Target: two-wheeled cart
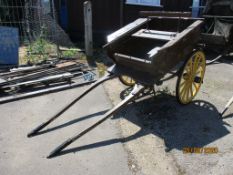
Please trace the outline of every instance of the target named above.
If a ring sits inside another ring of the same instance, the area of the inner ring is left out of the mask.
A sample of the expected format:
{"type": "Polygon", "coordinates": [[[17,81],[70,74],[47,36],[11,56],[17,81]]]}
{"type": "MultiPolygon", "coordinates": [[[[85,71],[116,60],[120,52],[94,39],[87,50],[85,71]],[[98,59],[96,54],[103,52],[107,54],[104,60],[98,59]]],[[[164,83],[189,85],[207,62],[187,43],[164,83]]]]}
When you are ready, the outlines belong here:
{"type": "Polygon", "coordinates": [[[56,156],[65,148],[73,142],[81,137],[102,123],[143,93],[149,89],[154,90],[154,85],[161,85],[163,81],[167,80],[164,76],[174,70],[177,70],[175,74],[171,76],[178,75],[176,90],[177,99],[182,104],[189,104],[197,94],[203,82],[205,72],[206,64],[205,56],[203,52],[196,47],[200,37],[203,21],[197,19],[186,17],[161,17],[138,18],[139,19],[115,32],[107,37],[108,42],[104,47],[107,51],[109,57],[113,60],[115,64],[109,68],[106,75],[90,86],[87,90],[54,116],[33,130],[28,134],[28,138],[36,135],[44,128],[57,118],[92,90],[106,81],[114,78],[123,76],[132,77],[135,82],[136,82],[131,93],[119,104],[105,114],[102,119],[82,132],[75,135],[67,140],[53,151],[48,157],[49,158],[56,156]]]}

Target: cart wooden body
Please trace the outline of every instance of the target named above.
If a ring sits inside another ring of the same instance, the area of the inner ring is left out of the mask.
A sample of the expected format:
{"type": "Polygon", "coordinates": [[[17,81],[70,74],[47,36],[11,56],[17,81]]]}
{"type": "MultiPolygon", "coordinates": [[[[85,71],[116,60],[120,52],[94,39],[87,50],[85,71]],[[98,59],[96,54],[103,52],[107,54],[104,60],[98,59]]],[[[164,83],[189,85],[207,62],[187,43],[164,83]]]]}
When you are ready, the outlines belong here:
{"type": "Polygon", "coordinates": [[[190,18],[141,18],[128,25],[108,36],[108,43],[104,47],[106,48],[108,55],[116,64],[115,73],[127,75],[134,78],[139,82],[145,84],[155,84],[160,83],[160,80],[169,72],[178,65],[179,65],[186,60],[198,43],[200,37],[203,21],[190,18]]]}

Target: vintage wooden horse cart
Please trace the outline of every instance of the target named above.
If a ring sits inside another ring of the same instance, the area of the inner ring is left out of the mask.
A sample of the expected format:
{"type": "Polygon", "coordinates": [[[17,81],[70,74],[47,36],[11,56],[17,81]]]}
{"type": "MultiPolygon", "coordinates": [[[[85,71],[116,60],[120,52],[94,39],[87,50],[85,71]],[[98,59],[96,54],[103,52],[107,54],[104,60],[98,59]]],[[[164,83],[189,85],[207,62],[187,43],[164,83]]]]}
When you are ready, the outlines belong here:
{"type": "Polygon", "coordinates": [[[203,22],[204,21],[188,17],[162,17],[159,16],[155,17],[141,18],[117,31],[107,37],[108,42],[104,47],[107,51],[108,55],[115,63],[108,71],[106,75],[93,84],[82,94],[71,103],[47,121],[42,124],[29,133],[28,138],[36,135],[45,127],[57,118],[93,89],[104,82],[113,78],[125,76],[132,77],[136,82],[132,91],[122,102],[106,113],[100,121],[66,141],[52,152],[48,157],[49,158],[56,156],[65,148],[73,142],[109,118],[123,107],[140,95],[140,94],[149,89],[154,89],[154,85],[160,85],[166,80],[165,75],[174,69],[177,70],[178,80],[177,82],[176,93],[178,101],[183,104],[189,104],[198,92],[204,79],[206,64],[205,55],[197,46],[200,36],[203,22]]]}

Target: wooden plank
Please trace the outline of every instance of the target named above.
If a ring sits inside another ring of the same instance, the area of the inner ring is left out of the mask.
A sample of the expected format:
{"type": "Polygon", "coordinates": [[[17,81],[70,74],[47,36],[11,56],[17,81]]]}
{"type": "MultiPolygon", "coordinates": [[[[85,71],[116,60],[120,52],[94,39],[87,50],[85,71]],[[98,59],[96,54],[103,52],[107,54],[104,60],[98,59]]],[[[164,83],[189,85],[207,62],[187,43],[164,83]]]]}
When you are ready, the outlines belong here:
{"type": "Polygon", "coordinates": [[[200,18],[186,17],[179,17],[165,16],[150,16],[147,18],[156,19],[172,19],[187,20],[204,20],[204,18],[200,18]]]}
{"type": "Polygon", "coordinates": [[[176,35],[178,33],[174,32],[160,31],[154,30],[142,29],[132,35],[134,37],[146,38],[151,39],[160,40],[169,41],[173,39],[176,35]]]}
{"type": "Polygon", "coordinates": [[[86,1],[85,3],[84,1],[84,18],[85,34],[85,47],[86,55],[89,56],[93,56],[93,40],[92,23],[92,5],[90,1],[86,1]]]}
{"type": "Polygon", "coordinates": [[[149,57],[150,58],[154,55],[158,53],[158,51],[162,48],[160,47],[155,47],[155,48],[148,52],[147,54],[149,57]]]}
{"type": "Polygon", "coordinates": [[[144,59],[131,56],[123,54],[117,53],[114,54],[114,55],[116,59],[120,60],[121,59],[126,59],[130,61],[139,63],[140,65],[140,63],[151,64],[151,61],[149,60],[144,59]]]}
{"type": "Polygon", "coordinates": [[[119,39],[119,38],[124,36],[128,33],[135,29],[136,28],[141,26],[147,22],[148,22],[148,19],[144,18],[140,18],[135,21],[127,25],[119,30],[115,32],[110,35],[107,36],[107,40],[109,44],[110,43],[114,41],[115,40],[119,39]]]}
{"type": "Polygon", "coordinates": [[[156,16],[160,16],[175,17],[190,17],[193,15],[189,12],[179,12],[163,11],[140,11],[140,15],[141,17],[156,16]]]}
{"type": "Polygon", "coordinates": [[[55,66],[58,68],[62,68],[70,66],[74,66],[77,65],[77,62],[73,61],[68,61],[63,63],[59,63],[55,66]]]}

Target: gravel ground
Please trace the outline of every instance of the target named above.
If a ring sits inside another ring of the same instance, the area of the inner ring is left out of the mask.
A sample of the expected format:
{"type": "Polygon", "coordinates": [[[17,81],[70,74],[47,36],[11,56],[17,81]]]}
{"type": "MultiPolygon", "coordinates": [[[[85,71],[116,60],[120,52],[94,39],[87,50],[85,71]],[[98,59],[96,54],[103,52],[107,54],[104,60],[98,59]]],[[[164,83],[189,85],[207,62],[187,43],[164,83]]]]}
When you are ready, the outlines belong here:
{"type": "MultiPolygon", "coordinates": [[[[176,79],[166,82],[161,86],[157,88],[158,92],[155,97],[149,96],[129,105],[112,118],[117,120],[121,130],[122,138],[118,142],[122,142],[129,155],[129,165],[135,174],[158,175],[156,174],[167,175],[179,175],[184,174],[193,175],[204,174],[232,175],[233,163],[233,138],[232,134],[233,116],[233,106],[228,110],[223,119],[219,119],[218,111],[222,110],[227,102],[233,94],[233,65],[226,60],[220,64],[215,64],[207,67],[207,70],[204,83],[198,95],[191,104],[184,106],[178,104],[174,95],[176,79]],[[216,154],[184,154],[182,149],[186,147],[192,147],[202,148],[217,147],[219,152],[216,154]]],[[[117,79],[105,83],[104,87],[114,105],[118,103],[125,92],[126,87],[121,84],[117,79]]]]}

